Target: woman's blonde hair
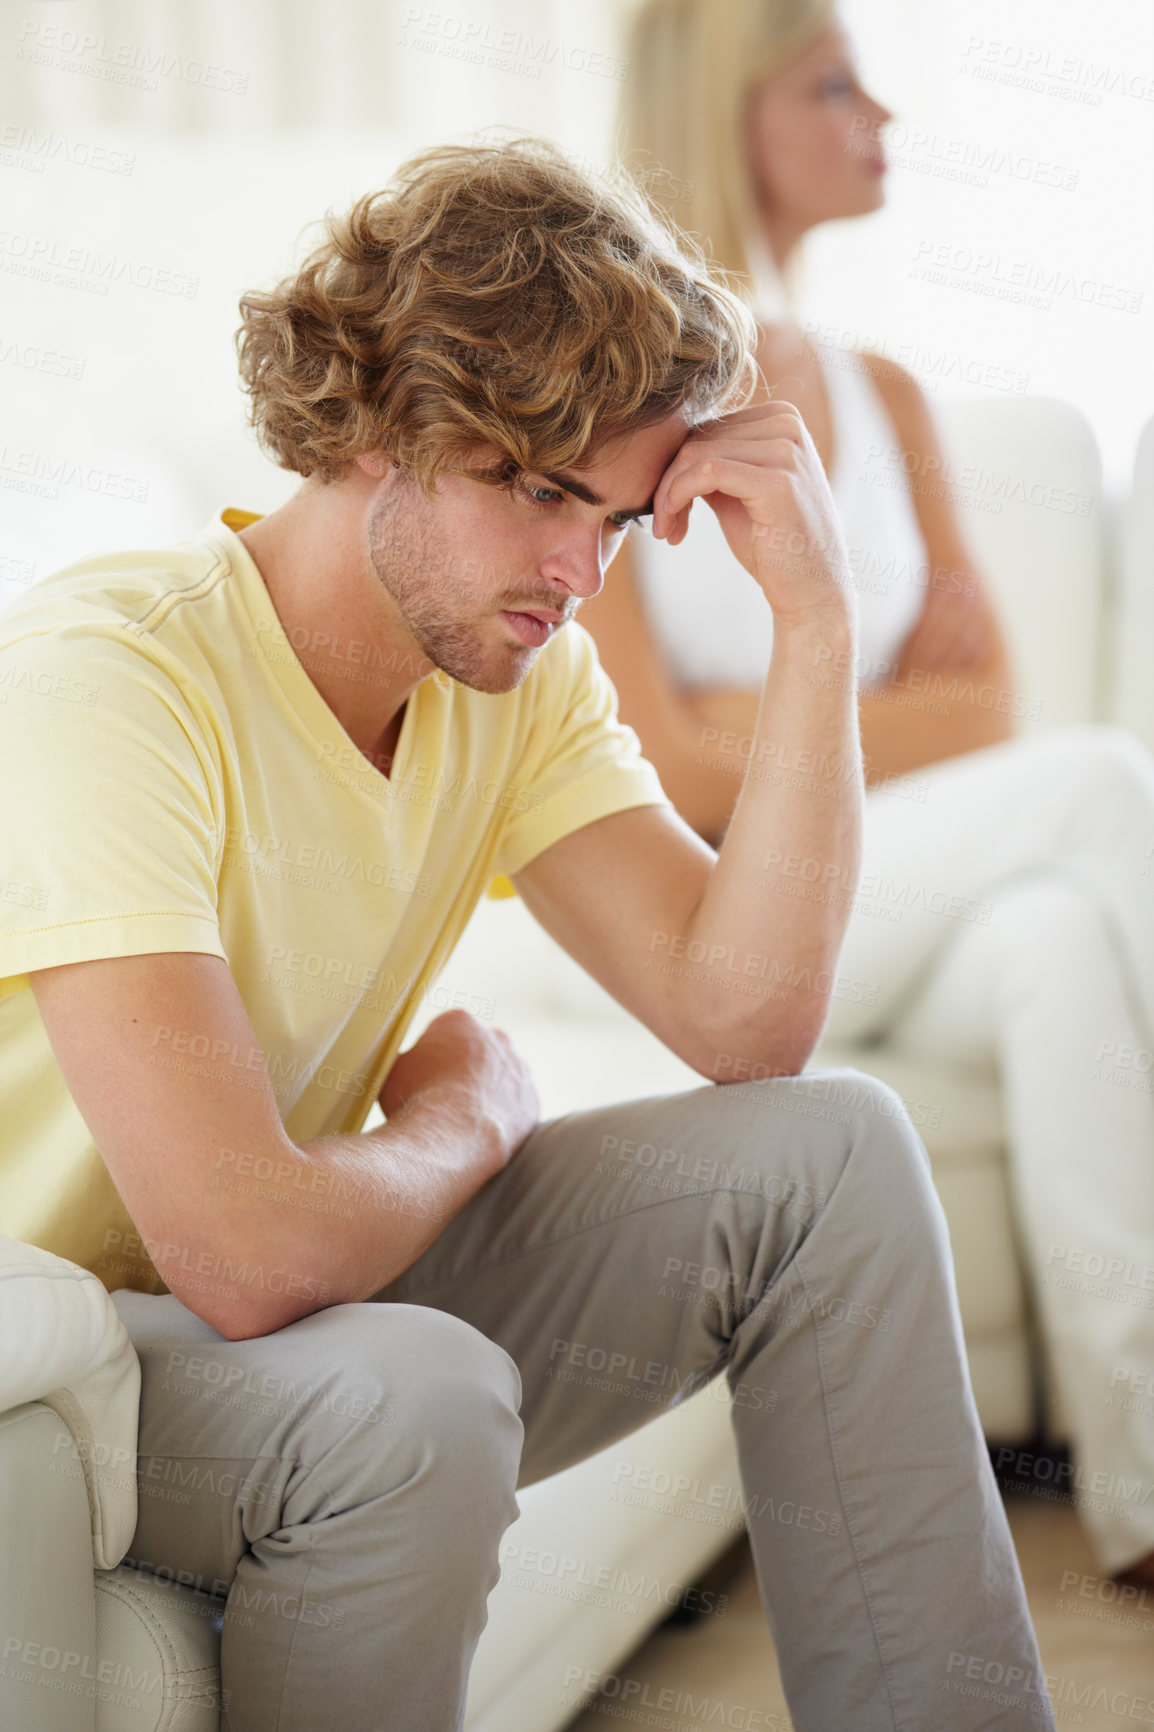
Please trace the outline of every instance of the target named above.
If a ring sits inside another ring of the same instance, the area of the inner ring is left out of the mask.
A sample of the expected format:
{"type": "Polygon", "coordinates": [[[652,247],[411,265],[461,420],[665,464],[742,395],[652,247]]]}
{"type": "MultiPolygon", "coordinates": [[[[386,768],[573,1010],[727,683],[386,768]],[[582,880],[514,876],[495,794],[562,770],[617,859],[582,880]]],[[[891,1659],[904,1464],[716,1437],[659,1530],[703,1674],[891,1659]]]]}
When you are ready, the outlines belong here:
{"type": "Polygon", "coordinates": [[[652,425],[684,407],[693,421],[744,403],[753,390],[756,329],[748,311],[692,242],[664,223],[626,174],[592,178],[547,141],[521,136],[505,143],[435,146],[408,159],[384,190],[363,196],[347,215],[327,217],[327,237],[296,273],[270,291],[245,294],[237,341],[242,381],[251,398],[251,419],[265,448],[284,468],[331,482],[361,453],[382,449],[430,495],[439,474],[452,469],[504,486],[522,469],[545,471],[583,463],[612,438],[652,425]],[[496,447],[497,456],[483,465],[477,447],[496,447]]]}
{"type": "Polygon", "coordinates": [[[753,275],[747,242],[760,228],[747,153],[745,130],[748,98],[755,87],[775,77],[802,55],[834,17],[835,0],[645,0],[633,18],[629,35],[629,77],[623,91],[618,138],[620,158],[646,188],[656,205],[703,244],[736,290],[749,294],[753,275]]]}

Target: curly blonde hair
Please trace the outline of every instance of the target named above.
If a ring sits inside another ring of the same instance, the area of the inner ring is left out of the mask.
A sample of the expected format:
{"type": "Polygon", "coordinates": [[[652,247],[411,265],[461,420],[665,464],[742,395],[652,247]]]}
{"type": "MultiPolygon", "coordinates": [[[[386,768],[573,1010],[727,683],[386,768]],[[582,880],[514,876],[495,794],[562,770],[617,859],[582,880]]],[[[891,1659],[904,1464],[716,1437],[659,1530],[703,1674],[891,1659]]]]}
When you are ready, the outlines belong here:
{"type": "Polygon", "coordinates": [[[627,173],[589,176],[548,141],[522,136],[505,143],[437,146],[407,159],[384,190],[362,196],[347,215],[326,217],[327,237],[296,272],[269,291],[244,294],[237,342],[241,379],[251,398],[250,418],[266,451],[284,468],[328,482],[339,478],[356,455],[382,449],[430,495],[447,469],[503,486],[519,472],[582,464],[613,438],[652,425],[684,406],[693,422],[746,402],[754,384],[756,326],[696,244],[660,215],[627,173]]]}

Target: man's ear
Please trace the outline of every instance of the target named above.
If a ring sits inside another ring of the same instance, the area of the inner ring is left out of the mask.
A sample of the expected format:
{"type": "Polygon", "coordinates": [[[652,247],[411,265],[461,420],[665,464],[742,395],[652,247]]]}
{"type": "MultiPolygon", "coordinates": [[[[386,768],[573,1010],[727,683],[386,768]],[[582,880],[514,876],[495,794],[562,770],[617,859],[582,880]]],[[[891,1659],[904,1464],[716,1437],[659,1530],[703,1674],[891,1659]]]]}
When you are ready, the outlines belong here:
{"type": "Polygon", "coordinates": [[[364,472],[377,479],[383,479],[390,466],[390,459],[387,453],[382,450],[359,454],[354,460],[364,472]]]}

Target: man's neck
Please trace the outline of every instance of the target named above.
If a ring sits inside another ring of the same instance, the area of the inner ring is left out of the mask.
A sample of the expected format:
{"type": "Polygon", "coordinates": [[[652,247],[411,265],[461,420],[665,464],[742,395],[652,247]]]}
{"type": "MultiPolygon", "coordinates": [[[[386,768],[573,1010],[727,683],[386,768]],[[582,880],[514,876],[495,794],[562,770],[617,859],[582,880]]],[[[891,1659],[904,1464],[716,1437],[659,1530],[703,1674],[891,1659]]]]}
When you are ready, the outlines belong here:
{"type": "Polygon", "coordinates": [[[377,744],[371,751],[362,750],[380,774],[387,778],[391,776],[392,767],[408,703],[407,699],[391,720],[377,744]]]}
{"type": "Polygon", "coordinates": [[[406,700],[429,671],[419,672],[425,661],[371,570],[363,542],[356,538],[364,525],[335,487],[306,486],[274,512],[238,532],[257,567],[287,638],[319,693],[357,747],[386,775],[399,737],[406,700]]]}

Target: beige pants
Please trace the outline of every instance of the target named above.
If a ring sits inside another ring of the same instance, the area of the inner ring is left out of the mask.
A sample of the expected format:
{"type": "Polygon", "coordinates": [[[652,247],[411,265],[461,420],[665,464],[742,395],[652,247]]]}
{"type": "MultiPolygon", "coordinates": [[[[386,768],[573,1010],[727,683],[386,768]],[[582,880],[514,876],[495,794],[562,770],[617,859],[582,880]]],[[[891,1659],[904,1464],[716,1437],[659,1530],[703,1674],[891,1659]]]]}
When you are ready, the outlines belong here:
{"type": "Polygon", "coordinates": [[[468,1673],[498,1569],[499,1540],[518,1512],[513,1492],[618,1440],[717,1375],[727,1377],[757,1575],[797,1732],[1021,1732],[1054,1727],[1015,1557],[970,1393],[945,1228],[924,1152],[896,1095],[855,1071],[813,1077],[716,1087],[612,1106],[545,1122],[378,1302],[330,1307],[263,1339],[229,1342],[171,1297],[114,1296],[143,1362],[139,1524],[131,1555],[139,1565],[183,1570],[205,1591],[225,1595],[222,1732],[452,1732],[461,1725],[468,1673]],[[163,1495],[193,1464],[203,1472],[190,1502],[163,1495]],[[805,1525],[778,1518],[783,1502],[815,1512],[805,1525]]]}

